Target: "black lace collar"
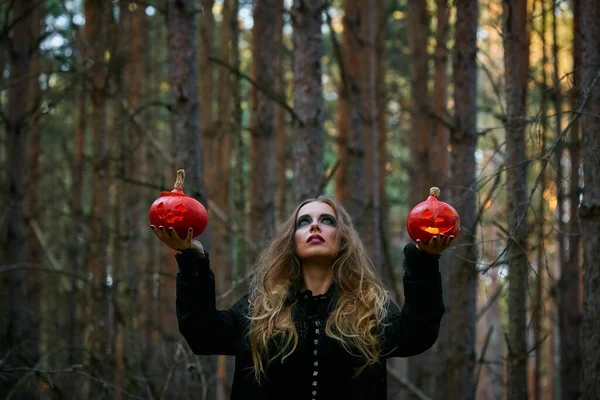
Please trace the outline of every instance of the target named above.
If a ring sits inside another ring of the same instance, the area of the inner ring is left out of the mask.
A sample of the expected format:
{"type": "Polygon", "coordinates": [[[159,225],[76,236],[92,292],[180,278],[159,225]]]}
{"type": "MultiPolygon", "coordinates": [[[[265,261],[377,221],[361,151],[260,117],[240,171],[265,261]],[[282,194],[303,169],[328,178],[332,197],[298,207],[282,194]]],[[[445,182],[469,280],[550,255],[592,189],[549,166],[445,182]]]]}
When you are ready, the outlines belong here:
{"type": "Polygon", "coordinates": [[[323,300],[327,299],[330,300],[336,297],[337,293],[336,287],[335,283],[332,283],[325,294],[313,295],[312,291],[304,287],[295,286],[290,289],[288,298],[291,300],[299,300],[306,299],[319,300],[323,300]]]}

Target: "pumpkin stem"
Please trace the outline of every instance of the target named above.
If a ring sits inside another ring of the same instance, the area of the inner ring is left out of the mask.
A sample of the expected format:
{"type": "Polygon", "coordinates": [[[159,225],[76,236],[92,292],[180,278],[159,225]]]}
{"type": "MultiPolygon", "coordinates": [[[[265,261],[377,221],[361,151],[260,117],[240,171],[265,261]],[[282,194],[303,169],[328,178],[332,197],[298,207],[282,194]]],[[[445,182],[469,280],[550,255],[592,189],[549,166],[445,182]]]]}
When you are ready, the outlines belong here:
{"type": "Polygon", "coordinates": [[[179,169],[177,172],[176,180],[174,185],[174,189],[184,190],[183,189],[184,185],[185,175],[184,169],[179,169]]]}
{"type": "Polygon", "coordinates": [[[430,195],[432,196],[439,197],[440,193],[440,189],[437,187],[431,187],[430,191],[430,195]]]}

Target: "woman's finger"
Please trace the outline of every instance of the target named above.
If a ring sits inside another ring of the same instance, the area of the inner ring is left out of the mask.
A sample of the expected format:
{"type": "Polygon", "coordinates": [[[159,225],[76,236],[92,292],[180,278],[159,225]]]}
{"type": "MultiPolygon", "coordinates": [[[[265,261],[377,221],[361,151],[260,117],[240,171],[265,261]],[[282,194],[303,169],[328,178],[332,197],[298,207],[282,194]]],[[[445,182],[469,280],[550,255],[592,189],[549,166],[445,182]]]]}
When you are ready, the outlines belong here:
{"type": "Polygon", "coordinates": [[[440,252],[445,248],[446,242],[446,238],[444,234],[442,233],[440,236],[439,240],[437,244],[437,247],[440,252]]]}
{"type": "Polygon", "coordinates": [[[154,231],[157,237],[162,241],[166,240],[165,239],[165,233],[164,228],[162,225],[157,227],[159,228],[154,230],[154,231]]]}
{"type": "Polygon", "coordinates": [[[193,228],[189,227],[191,228],[188,228],[187,236],[185,240],[187,245],[190,246],[191,246],[193,232],[193,228]]]}
{"type": "Polygon", "coordinates": [[[430,242],[430,248],[431,252],[436,252],[439,246],[438,236],[433,236],[430,242]]]}
{"type": "Polygon", "coordinates": [[[156,237],[160,240],[161,240],[161,237],[160,237],[158,229],[153,225],[150,225],[151,228],[156,237]]]}
{"type": "Polygon", "coordinates": [[[181,239],[176,231],[171,227],[170,228],[169,226],[168,231],[170,237],[180,243],[181,239]]]}

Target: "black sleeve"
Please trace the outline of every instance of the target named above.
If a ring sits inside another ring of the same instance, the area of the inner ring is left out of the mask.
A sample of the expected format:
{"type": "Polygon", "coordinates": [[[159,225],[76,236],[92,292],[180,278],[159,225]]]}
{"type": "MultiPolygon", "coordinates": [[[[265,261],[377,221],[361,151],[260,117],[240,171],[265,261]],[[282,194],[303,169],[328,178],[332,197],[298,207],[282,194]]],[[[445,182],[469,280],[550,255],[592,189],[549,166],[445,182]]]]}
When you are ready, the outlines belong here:
{"type": "Polygon", "coordinates": [[[210,261],[208,255],[189,248],[175,256],[179,265],[179,271],[176,282],[176,310],[180,331],[195,354],[210,355],[214,354],[225,355],[235,355],[240,348],[247,319],[248,299],[247,295],[238,300],[229,310],[220,311],[216,309],[215,282],[214,274],[210,268],[210,261]]]}
{"type": "Polygon", "coordinates": [[[422,353],[430,348],[437,340],[440,324],[444,311],[441,280],[438,261],[441,256],[431,254],[421,251],[413,244],[407,244],[404,250],[405,255],[404,264],[405,271],[404,280],[405,303],[400,311],[397,305],[390,299],[388,303],[388,313],[383,331],[383,341],[382,354],[383,358],[392,357],[406,357],[422,353]]]}

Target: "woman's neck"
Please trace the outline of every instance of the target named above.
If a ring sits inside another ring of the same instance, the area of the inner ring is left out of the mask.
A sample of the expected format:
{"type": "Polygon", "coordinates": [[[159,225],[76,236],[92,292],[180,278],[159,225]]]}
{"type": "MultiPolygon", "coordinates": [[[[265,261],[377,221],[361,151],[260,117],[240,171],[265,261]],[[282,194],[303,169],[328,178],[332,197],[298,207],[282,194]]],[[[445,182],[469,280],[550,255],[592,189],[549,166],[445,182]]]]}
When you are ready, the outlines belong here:
{"type": "Polygon", "coordinates": [[[310,290],[314,296],[326,293],[333,281],[333,272],[331,266],[325,266],[318,264],[305,263],[302,268],[303,277],[306,288],[310,290]]]}

